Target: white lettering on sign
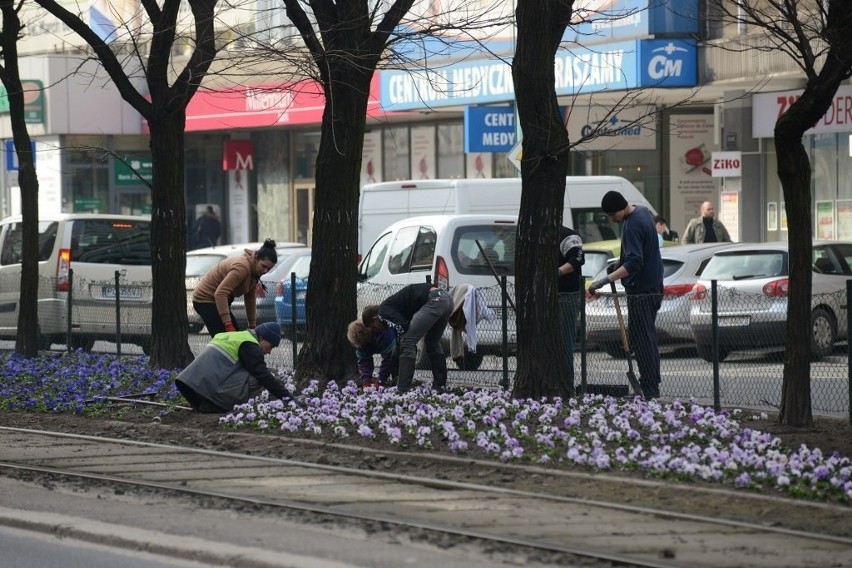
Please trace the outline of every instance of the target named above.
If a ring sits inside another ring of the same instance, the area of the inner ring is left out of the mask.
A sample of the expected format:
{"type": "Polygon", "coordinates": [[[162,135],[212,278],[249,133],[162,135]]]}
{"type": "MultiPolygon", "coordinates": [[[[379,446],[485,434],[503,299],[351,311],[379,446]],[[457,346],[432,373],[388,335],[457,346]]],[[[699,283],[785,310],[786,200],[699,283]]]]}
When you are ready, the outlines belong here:
{"type": "Polygon", "coordinates": [[[489,113],[484,116],[484,122],[486,126],[493,127],[507,126],[514,127],[514,113],[489,113]]]}
{"type": "Polygon", "coordinates": [[[390,78],[388,85],[388,96],[392,104],[400,104],[421,101],[429,103],[448,99],[450,94],[447,73],[443,72],[431,72],[426,76],[414,76],[407,73],[395,74],[390,78]]]}
{"type": "Polygon", "coordinates": [[[652,50],[655,55],[649,61],[647,72],[649,77],[654,80],[662,80],[669,77],[680,77],[683,66],[683,60],[679,57],[672,57],[679,53],[686,53],[690,50],[677,46],[671,42],[666,45],[652,50]]]}
{"type": "Polygon", "coordinates": [[[513,93],[513,83],[510,66],[503,64],[492,65],[489,64],[458,69],[453,69],[451,82],[455,93],[474,97],[500,95],[508,95],[513,93]]]}
{"type": "Polygon", "coordinates": [[[713,152],[711,156],[712,177],[741,177],[742,173],[742,152],[734,151],[732,152],[713,152]]]}
{"type": "Polygon", "coordinates": [[[484,132],[482,135],[482,142],[483,146],[502,146],[513,145],[515,142],[515,133],[497,132],[484,132]]]}
{"type": "Polygon", "coordinates": [[[286,110],[290,108],[293,102],[292,92],[279,90],[259,89],[248,88],[245,92],[245,111],[252,111],[279,110],[286,110]]]}
{"type": "Polygon", "coordinates": [[[623,49],[610,52],[592,53],[586,53],[576,57],[569,54],[564,57],[558,57],[555,61],[556,89],[567,88],[578,88],[605,85],[609,83],[616,83],[623,82],[622,66],[624,57],[623,49]]]}

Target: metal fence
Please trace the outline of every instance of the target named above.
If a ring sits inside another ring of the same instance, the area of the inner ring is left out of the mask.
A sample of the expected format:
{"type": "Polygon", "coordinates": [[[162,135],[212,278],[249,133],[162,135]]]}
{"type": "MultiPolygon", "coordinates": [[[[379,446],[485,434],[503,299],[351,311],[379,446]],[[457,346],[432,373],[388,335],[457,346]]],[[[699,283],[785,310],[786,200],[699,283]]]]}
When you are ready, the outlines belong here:
{"type": "MultiPolygon", "coordinates": [[[[703,403],[771,410],[781,403],[786,305],[784,291],[747,291],[718,287],[697,296],[690,291],[665,296],[656,321],[661,357],[661,396],[668,398],[694,398],[703,403]]],[[[150,282],[122,282],[120,274],[108,281],[91,281],[75,278],[58,290],[56,280],[39,282],[39,322],[42,348],[91,350],[106,353],[141,354],[149,351],[152,288],[150,282]]],[[[844,291],[814,295],[812,308],[813,320],[809,325],[812,346],[811,381],[812,408],[816,414],[850,415],[850,345],[846,306],[852,301],[852,285],[844,291]]],[[[513,285],[504,283],[505,290],[498,286],[479,289],[493,313],[493,319],[477,323],[477,352],[462,350],[462,356],[449,362],[451,384],[470,387],[511,387],[517,365],[515,315],[508,298],[514,298],[513,285]]],[[[613,295],[601,294],[595,299],[585,298],[581,305],[574,359],[576,385],[626,385],[627,361],[621,343],[621,333],[613,295]]],[[[292,368],[304,333],[297,333],[294,341],[286,314],[298,314],[299,325],[304,325],[304,308],[290,305],[278,315],[285,340],[266,359],[272,367],[292,368]]],[[[358,284],[358,309],[380,302],[401,287],[358,284]]],[[[3,308],[0,312],[1,340],[14,341],[18,311],[3,308]]],[[[203,331],[188,335],[191,350],[197,354],[211,338],[203,331]]],[[[17,294],[18,285],[0,281],[5,300],[0,297],[0,306],[16,306],[9,296],[17,294]]],[[[428,362],[419,358],[416,379],[431,381],[428,362]]],[[[618,303],[626,326],[630,315],[623,295],[618,303]]],[[[444,342],[449,354],[451,332],[448,327],[444,342]]]]}

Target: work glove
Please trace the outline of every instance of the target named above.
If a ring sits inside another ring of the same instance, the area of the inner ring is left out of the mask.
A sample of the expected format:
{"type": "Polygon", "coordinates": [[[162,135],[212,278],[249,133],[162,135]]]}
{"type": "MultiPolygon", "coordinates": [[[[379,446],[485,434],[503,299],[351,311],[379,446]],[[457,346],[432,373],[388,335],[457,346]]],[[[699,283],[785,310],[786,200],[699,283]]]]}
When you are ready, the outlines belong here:
{"type": "Polygon", "coordinates": [[[232,321],[231,322],[230,320],[225,323],[224,327],[226,332],[232,332],[236,331],[236,328],[232,321]]]}
{"type": "Polygon", "coordinates": [[[596,294],[599,290],[605,286],[609,285],[611,281],[608,275],[593,282],[590,286],[588,290],[589,294],[596,294]]]}

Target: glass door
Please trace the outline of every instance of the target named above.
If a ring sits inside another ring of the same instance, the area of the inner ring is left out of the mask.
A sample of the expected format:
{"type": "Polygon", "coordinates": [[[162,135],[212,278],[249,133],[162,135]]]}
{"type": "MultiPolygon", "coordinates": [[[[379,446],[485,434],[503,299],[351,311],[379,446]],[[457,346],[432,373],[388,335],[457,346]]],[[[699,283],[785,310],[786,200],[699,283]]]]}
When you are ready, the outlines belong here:
{"type": "Polygon", "coordinates": [[[295,216],[294,222],[295,232],[295,240],[311,246],[312,240],[312,226],[314,208],[315,188],[315,184],[314,180],[303,180],[294,183],[294,193],[295,197],[294,202],[296,205],[294,212],[295,216]]]}
{"type": "Polygon", "coordinates": [[[151,197],[149,189],[145,188],[144,190],[118,190],[116,197],[117,202],[116,213],[124,215],[151,215],[151,197]]]}

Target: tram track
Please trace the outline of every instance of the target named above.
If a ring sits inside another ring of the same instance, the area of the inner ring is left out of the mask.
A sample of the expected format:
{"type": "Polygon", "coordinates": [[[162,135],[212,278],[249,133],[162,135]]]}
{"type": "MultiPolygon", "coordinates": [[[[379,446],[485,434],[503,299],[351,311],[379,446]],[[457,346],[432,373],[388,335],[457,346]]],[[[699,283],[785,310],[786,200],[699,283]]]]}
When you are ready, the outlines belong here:
{"type": "Polygon", "coordinates": [[[144,442],[13,428],[0,428],[0,447],[4,448],[0,470],[69,477],[99,483],[129,485],[156,491],[174,491],[199,498],[218,499],[383,525],[408,528],[529,548],[622,566],[713,566],[852,565],[852,538],[622,504],[601,502],[488,485],[276,458],[144,442]]]}

